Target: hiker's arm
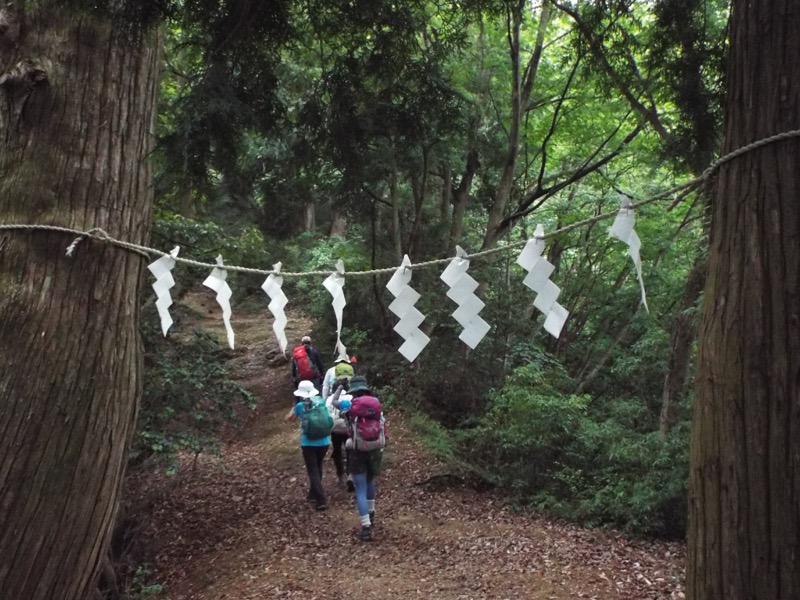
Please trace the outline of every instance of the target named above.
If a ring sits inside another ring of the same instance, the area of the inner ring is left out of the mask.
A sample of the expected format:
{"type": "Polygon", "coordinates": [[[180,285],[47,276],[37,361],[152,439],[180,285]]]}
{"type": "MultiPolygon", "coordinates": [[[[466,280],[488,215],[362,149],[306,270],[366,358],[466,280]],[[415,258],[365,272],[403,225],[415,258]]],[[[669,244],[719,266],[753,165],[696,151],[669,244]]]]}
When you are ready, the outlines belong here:
{"type": "Polygon", "coordinates": [[[285,421],[290,422],[295,420],[298,418],[296,413],[294,411],[294,406],[293,406],[285,417],[285,421]]]}
{"type": "Polygon", "coordinates": [[[326,399],[329,397],[330,391],[330,378],[327,372],[323,378],[322,393],[322,397],[326,399]]]}
{"type": "Polygon", "coordinates": [[[343,385],[340,384],[334,393],[331,403],[336,409],[340,409],[339,397],[343,390],[343,385]]]}

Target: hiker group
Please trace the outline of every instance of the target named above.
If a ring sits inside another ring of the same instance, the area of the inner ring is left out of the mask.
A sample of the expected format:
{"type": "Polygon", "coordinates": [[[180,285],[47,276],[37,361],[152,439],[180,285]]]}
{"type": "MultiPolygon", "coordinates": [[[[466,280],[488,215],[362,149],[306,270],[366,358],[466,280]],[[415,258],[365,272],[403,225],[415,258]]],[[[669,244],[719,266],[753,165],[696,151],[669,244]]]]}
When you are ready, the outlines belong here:
{"type": "Polygon", "coordinates": [[[338,356],[330,370],[325,370],[318,350],[314,348],[310,336],[303,336],[300,345],[293,349],[292,364],[295,404],[286,416],[287,421],[300,421],[300,444],[309,480],[308,500],[320,511],[327,509],[328,501],[322,482],[324,460],[329,447],[333,446],[332,455],[338,483],[354,493],[361,526],[359,537],[365,541],[372,540],[375,515],[376,479],[381,472],[383,453],[386,442],[386,424],[380,401],[373,395],[365,377],[356,375],[354,367],[356,357],[338,356]]]}

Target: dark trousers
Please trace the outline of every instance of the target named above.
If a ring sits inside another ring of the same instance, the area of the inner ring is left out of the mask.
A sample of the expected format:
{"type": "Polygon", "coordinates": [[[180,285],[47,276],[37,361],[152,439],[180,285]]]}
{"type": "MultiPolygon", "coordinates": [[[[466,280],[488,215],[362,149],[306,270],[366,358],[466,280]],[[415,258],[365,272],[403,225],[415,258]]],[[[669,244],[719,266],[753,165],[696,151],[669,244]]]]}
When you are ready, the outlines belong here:
{"type": "Polygon", "coordinates": [[[347,465],[348,452],[345,448],[345,445],[348,438],[348,434],[332,433],[331,435],[333,448],[332,455],[338,477],[348,472],[347,465]],[[344,461],[343,458],[343,449],[344,451],[344,461]]]}
{"type": "Polygon", "coordinates": [[[310,486],[308,496],[309,499],[314,501],[317,506],[325,504],[326,498],[322,483],[322,476],[323,462],[328,449],[327,445],[325,446],[301,446],[303,456],[309,479],[310,486]]]}

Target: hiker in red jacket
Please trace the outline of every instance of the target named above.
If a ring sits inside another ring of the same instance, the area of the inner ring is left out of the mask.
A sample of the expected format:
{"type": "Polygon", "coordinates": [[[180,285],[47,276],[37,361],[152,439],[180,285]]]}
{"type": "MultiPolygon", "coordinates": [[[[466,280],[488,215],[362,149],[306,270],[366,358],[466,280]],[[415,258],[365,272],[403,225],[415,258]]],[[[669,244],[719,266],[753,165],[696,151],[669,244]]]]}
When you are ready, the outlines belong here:
{"type": "Polygon", "coordinates": [[[311,381],[319,392],[322,388],[322,378],[325,371],[319,351],[312,346],[312,341],[310,336],[306,335],[301,340],[301,345],[294,347],[292,361],[292,375],[294,388],[297,389],[300,381],[311,381]]]}

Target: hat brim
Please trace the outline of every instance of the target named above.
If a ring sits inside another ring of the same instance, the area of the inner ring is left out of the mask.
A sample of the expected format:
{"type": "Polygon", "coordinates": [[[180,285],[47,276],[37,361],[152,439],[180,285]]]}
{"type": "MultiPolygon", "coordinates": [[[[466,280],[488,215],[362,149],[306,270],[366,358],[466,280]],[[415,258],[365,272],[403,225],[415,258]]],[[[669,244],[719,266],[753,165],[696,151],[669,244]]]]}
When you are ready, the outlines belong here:
{"type": "Polygon", "coordinates": [[[348,389],[348,392],[352,394],[354,392],[358,391],[362,391],[371,392],[370,388],[366,386],[357,384],[354,386],[351,385],[348,389]]]}
{"type": "Polygon", "coordinates": [[[302,391],[303,390],[295,390],[293,393],[294,395],[299,397],[306,398],[314,397],[320,395],[316,388],[311,391],[307,393],[302,391]]]}

